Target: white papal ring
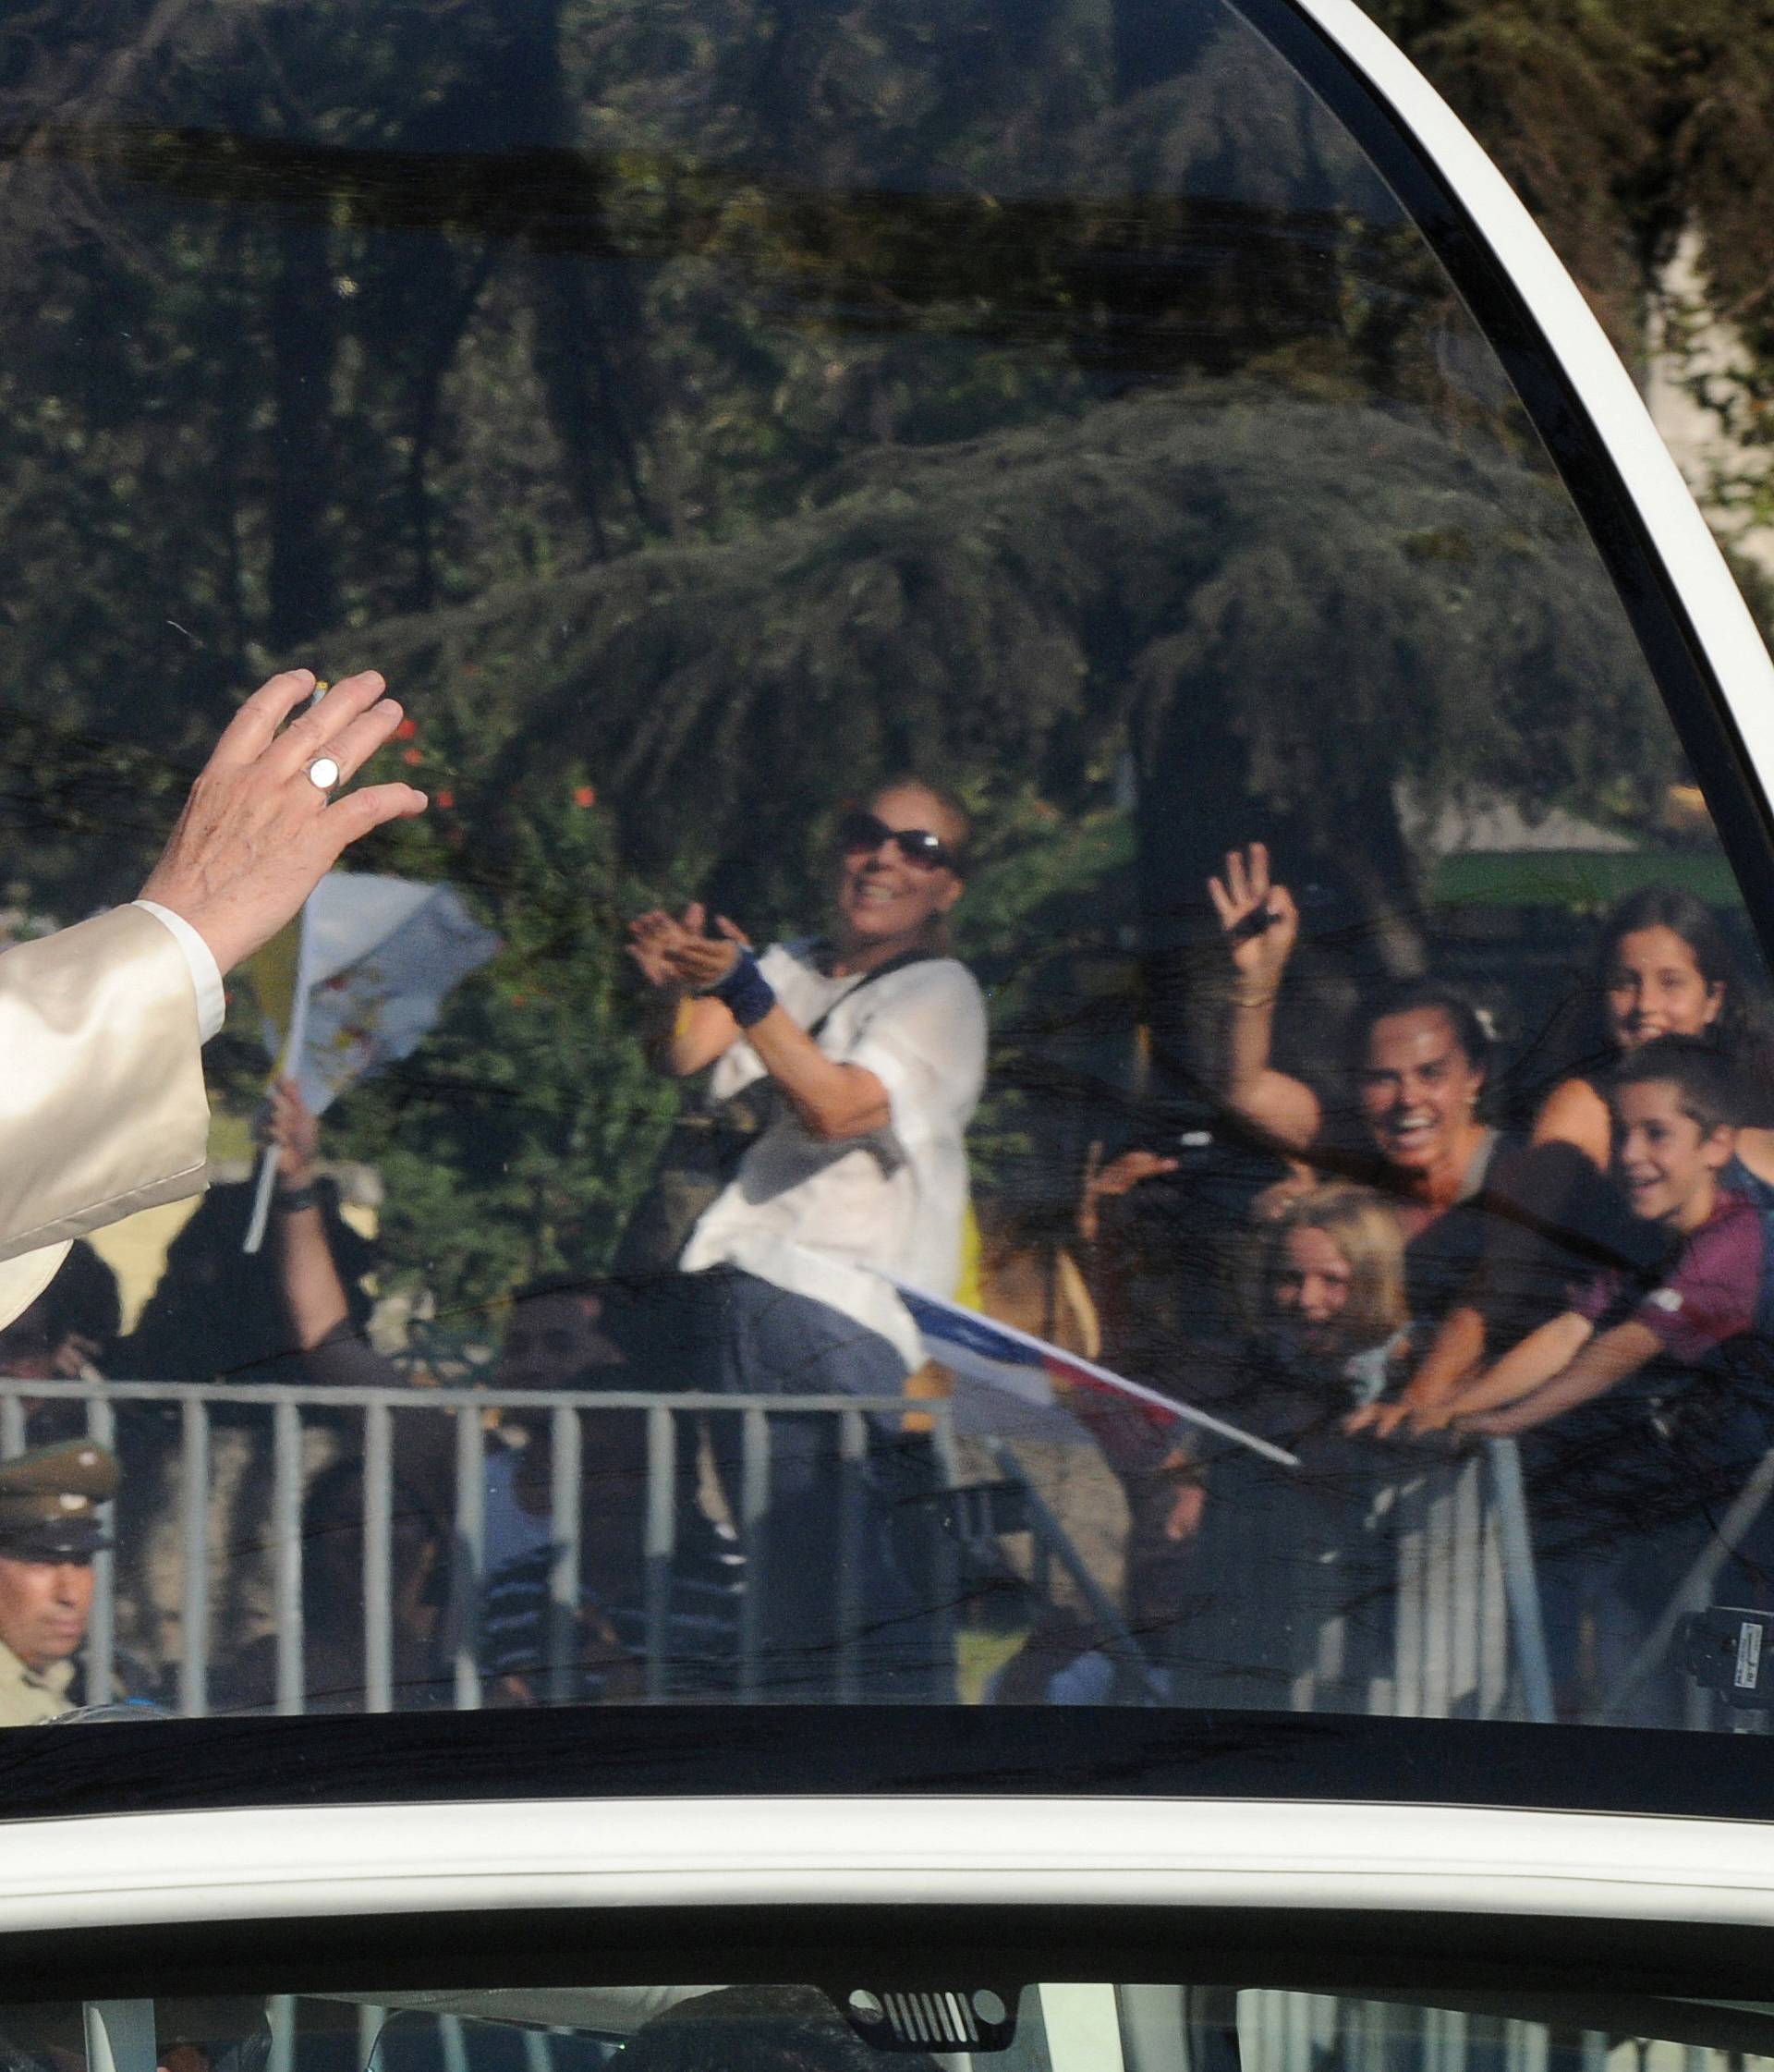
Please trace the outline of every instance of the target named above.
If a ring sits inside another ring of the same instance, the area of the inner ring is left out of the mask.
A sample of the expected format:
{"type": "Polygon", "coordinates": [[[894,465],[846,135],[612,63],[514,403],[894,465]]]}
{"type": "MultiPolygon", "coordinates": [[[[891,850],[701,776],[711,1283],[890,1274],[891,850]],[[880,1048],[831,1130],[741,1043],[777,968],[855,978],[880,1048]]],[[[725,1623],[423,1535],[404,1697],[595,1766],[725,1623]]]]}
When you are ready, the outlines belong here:
{"type": "Polygon", "coordinates": [[[343,774],[341,766],[334,757],[323,754],[311,759],[305,768],[308,778],[316,788],[323,792],[330,792],[340,784],[343,774]]]}

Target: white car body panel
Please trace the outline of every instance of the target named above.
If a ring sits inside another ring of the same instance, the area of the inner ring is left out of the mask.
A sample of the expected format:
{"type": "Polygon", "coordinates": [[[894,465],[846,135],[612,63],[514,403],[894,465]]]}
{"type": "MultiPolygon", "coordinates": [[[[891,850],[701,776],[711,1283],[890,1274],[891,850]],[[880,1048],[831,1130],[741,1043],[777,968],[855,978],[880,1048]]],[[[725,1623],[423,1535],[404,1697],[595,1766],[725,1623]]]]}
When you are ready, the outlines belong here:
{"type": "Polygon", "coordinates": [[[491,1909],[866,1904],[1358,1908],[1774,1925],[1773,1837],[1758,1823],[1501,1810],[1234,1800],[879,1798],[617,1799],[136,1814],[14,1824],[0,1853],[0,1931],[491,1909]]]}

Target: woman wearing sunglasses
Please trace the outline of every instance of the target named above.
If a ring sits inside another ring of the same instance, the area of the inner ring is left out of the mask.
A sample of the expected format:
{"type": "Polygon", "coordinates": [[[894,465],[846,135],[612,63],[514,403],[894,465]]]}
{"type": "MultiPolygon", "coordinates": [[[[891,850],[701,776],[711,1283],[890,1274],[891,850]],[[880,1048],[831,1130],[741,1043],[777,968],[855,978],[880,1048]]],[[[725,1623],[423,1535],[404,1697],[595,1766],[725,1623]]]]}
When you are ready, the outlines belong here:
{"type": "MultiPolygon", "coordinates": [[[[711,1068],[711,1097],[722,1103],[767,1081],[772,1094],[764,1126],[683,1248],[679,1290],[695,1303],[699,1384],[730,1393],[897,1395],[924,1359],[915,1324],[883,1274],[948,1295],[958,1281],[967,1191],[965,1132],[983,1086],[986,1030],[983,999],[969,971],[947,953],[947,919],[964,891],[968,822],[959,803],[917,780],[897,779],[842,820],[836,836],[833,920],[829,933],[753,951],[730,921],[711,938],[695,906],[679,920],[656,910],[633,923],[630,953],[650,983],[677,1005],[660,1063],[677,1077],[711,1068]]],[[[776,1697],[815,1697],[835,1688],[840,1635],[834,1589],[839,1481],[832,1418],[775,1425],[764,1614],[764,1675],[776,1697]]],[[[918,1616],[905,1558],[895,1562],[886,1514],[898,1432],[876,1432],[859,1614],[860,1682],[913,1697],[936,1666],[922,1659],[930,1623],[918,1616]]]]}

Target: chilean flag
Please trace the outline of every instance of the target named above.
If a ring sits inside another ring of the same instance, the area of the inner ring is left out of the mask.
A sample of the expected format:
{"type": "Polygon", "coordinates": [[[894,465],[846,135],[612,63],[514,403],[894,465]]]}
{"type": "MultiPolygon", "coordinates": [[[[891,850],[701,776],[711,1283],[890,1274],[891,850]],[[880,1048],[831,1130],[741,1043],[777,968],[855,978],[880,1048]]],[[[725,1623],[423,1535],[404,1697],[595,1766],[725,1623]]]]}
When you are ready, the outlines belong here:
{"type": "Polygon", "coordinates": [[[1298,1467],[1298,1457],[1273,1444],[991,1318],[886,1275],[919,1329],[926,1355],[956,1376],[956,1429],[963,1432],[1010,1438],[1045,1439],[1078,1444],[1094,1443],[1087,1422],[1091,1408],[1131,1409],[1153,1425],[1188,1424],[1249,1448],[1284,1467],[1298,1467]]]}

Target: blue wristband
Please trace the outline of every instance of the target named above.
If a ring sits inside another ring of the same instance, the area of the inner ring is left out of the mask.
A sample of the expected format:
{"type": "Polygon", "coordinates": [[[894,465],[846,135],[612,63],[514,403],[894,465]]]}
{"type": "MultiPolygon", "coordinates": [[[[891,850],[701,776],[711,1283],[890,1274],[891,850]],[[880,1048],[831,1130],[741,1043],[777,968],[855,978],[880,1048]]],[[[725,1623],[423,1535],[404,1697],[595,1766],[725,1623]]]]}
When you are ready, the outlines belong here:
{"type": "Polygon", "coordinates": [[[777,996],[759,969],[756,957],[749,950],[741,949],[734,969],[719,983],[708,990],[710,994],[725,1006],[740,1028],[747,1029],[759,1022],[777,1004],[777,996]]]}

